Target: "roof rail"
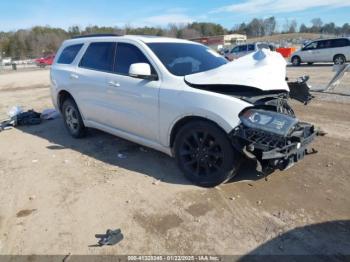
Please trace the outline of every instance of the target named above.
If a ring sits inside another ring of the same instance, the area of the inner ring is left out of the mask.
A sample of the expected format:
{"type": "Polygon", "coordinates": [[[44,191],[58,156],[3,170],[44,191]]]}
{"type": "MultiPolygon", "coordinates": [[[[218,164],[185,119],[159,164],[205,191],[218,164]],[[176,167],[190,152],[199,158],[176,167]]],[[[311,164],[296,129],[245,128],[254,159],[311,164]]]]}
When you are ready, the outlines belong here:
{"type": "Polygon", "coordinates": [[[70,39],[84,38],[93,37],[103,37],[114,36],[116,37],[121,36],[123,35],[115,34],[88,34],[86,35],[82,35],[74,36],[70,39]]]}

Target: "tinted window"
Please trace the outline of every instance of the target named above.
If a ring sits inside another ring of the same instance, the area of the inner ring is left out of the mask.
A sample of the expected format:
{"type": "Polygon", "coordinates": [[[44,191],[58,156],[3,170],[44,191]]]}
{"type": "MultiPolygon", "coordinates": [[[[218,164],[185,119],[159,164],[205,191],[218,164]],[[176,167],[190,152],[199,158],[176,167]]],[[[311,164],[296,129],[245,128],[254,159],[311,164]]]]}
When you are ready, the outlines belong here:
{"type": "Polygon", "coordinates": [[[111,42],[97,42],[95,43],[91,43],[87,49],[81,61],[79,66],[82,67],[95,70],[108,72],[112,72],[113,68],[114,57],[115,49],[115,43],[111,42]]]}
{"type": "Polygon", "coordinates": [[[243,46],[239,46],[239,52],[246,52],[247,50],[247,45],[241,45],[243,46]]]}
{"type": "Polygon", "coordinates": [[[253,44],[249,44],[251,45],[248,45],[248,51],[254,51],[255,50],[255,46],[253,44]]]}
{"type": "Polygon", "coordinates": [[[316,49],[317,47],[317,42],[313,42],[309,44],[304,47],[304,50],[316,49]]]}
{"type": "Polygon", "coordinates": [[[239,52],[239,46],[236,46],[236,47],[232,49],[231,53],[235,53],[239,52]]]}
{"type": "Polygon", "coordinates": [[[152,74],[156,74],[152,66],[149,62],[148,60],[142,52],[135,46],[131,44],[123,43],[118,43],[117,46],[116,54],[115,67],[115,71],[116,73],[128,75],[131,64],[136,63],[148,63],[151,67],[152,74]]]}
{"type": "Polygon", "coordinates": [[[64,64],[71,64],[75,58],[77,54],[80,50],[83,45],[84,44],[77,44],[75,45],[67,46],[62,52],[59,58],[58,59],[57,63],[64,64]]]}
{"type": "Polygon", "coordinates": [[[318,41],[317,48],[320,49],[327,48],[331,48],[332,46],[332,40],[321,40],[323,41],[318,41]]]}
{"type": "Polygon", "coordinates": [[[350,43],[350,41],[348,39],[344,39],[345,38],[341,39],[338,39],[332,40],[333,47],[341,47],[348,46],[350,43]]]}
{"type": "Polygon", "coordinates": [[[178,76],[183,76],[196,73],[205,71],[216,68],[222,65],[227,63],[226,59],[225,59],[214,51],[202,45],[197,44],[185,43],[149,43],[148,45],[152,50],[156,54],[160,60],[169,71],[171,73],[178,76]]]}
{"type": "Polygon", "coordinates": [[[264,49],[262,48],[267,49],[271,49],[269,45],[264,43],[261,43],[256,46],[260,49],[264,49]]]}

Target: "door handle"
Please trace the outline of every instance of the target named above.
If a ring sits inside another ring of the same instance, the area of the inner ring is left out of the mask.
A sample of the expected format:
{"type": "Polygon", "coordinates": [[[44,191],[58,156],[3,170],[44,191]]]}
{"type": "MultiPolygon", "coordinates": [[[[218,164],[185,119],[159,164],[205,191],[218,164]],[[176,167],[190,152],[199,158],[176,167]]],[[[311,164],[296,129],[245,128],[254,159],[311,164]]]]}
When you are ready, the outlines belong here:
{"type": "Polygon", "coordinates": [[[117,82],[113,81],[109,81],[108,84],[109,86],[116,87],[120,87],[120,84],[117,82]]]}
{"type": "Polygon", "coordinates": [[[70,78],[73,79],[77,79],[80,77],[76,74],[72,74],[74,73],[70,74],[70,78]]]}

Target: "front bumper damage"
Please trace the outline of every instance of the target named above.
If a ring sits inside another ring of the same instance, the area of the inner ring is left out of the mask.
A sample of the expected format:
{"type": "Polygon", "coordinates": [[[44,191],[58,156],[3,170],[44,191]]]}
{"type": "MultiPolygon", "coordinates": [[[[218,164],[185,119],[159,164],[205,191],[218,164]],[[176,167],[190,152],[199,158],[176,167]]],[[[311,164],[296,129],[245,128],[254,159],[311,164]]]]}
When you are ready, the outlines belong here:
{"type": "Polygon", "coordinates": [[[242,124],[235,128],[230,135],[232,142],[235,148],[248,157],[256,159],[258,162],[262,172],[267,173],[277,169],[284,170],[290,167],[303,158],[308,153],[307,148],[314,139],[316,135],[316,133],[313,125],[299,121],[290,135],[286,136],[282,136],[261,130],[247,127],[242,124]]]}

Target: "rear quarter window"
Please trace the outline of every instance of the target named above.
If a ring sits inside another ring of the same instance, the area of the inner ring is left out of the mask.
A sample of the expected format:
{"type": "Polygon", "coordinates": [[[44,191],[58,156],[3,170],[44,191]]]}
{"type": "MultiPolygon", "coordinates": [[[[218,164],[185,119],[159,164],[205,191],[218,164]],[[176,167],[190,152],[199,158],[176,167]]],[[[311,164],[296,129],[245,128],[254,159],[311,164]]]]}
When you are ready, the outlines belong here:
{"type": "Polygon", "coordinates": [[[333,43],[333,47],[343,47],[348,46],[350,45],[349,41],[350,42],[348,39],[342,38],[344,39],[336,39],[332,41],[333,43]]]}
{"type": "Polygon", "coordinates": [[[77,45],[72,45],[65,47],[57,61],[57,63],[62,64],[71,64],[80,50],[83,45],[84,44],[75,44],[77,45]]]}

